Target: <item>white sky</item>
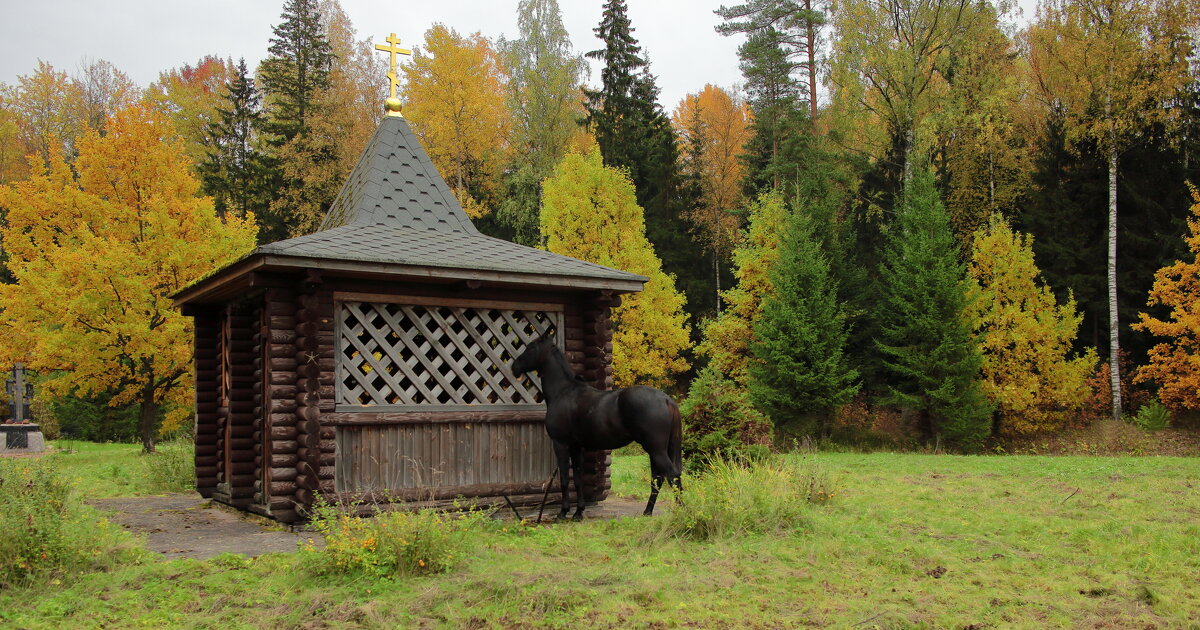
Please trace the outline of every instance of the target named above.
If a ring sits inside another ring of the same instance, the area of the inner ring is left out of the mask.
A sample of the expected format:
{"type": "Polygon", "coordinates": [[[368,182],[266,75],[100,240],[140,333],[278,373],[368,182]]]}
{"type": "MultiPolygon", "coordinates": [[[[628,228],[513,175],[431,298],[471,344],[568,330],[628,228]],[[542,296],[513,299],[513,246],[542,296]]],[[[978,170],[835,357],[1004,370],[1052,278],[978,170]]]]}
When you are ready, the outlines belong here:
{"type": "MultiPolygon", "coordinates": [[[[160,71],[195,62],[207,54],[245,59],[252,69],[265,55],[273,25],[279,22],[284,0],[0,0],[0,82],[14,84],[19,75],[32,74],[39,58],[73,74],[83,58],[108,60],[143,87],[156,80],[160,71]]],[[[661,89],[660,101],[669,113],[686,94],[698,91],[708,82],[730,89],[741,82],[736,51],[743,38],[718,36],[713,27],[721,21],[713,12],[723,0],[628,0],[629,17],[661,89]]],[[[404,44],[418,45],[432,23],[442,22],[464,34],[479,31],[493,39],[501,35],[516,38],[516,0],[413,0],[382,2],[378,0],[340,0],[361,38],[381,42],[388,33],[395,32],[404,44]]],[[[591,30],[599,23],[603,0],[559,0],[565,24],[577,53],[600,47],[591,30]]],[[[1018,0],[1030,16],[1034,0],[1018,0]]],[[[594,65],[590,85],[599,83],[599,71],[594,65]]]]}
{"type": "MultiPolygon", "coordinates": [[[[32,74],[39,58],[73,74],[83,57],[108,60],[143,87],[157,79],[159,71],[195,62],[206,54],[246,59],[251,68],[265,56],[273,24],[279,23],[283,0],[0,0],[0,82],[14,84],[18,76],[32,74]]],[[[740,82],[736,52],[741,38],[719,36],[713,28],[721,20],[713,12],[721,0],[629,0],[629,16],[663,94],[660,99],[669,112],[688,92],[698,92],[707,81],[728,88],[740,82]]],[[[414,0],[387,2],[364,0],[340,0],[360,36],[380,43],[393,30],[405,45],[419,45],[427,28],[439,21],[463,33],[479,31],[493,39],[501,35],[516,38],[516,0],[414,0]]],[[[559,0],[565,24],[577,53],[600,47],[592,31],[601,18],[602,0],[559,0]]],[[[599,83],[599,71],[594,69],[590,83],[599,83]]]]}

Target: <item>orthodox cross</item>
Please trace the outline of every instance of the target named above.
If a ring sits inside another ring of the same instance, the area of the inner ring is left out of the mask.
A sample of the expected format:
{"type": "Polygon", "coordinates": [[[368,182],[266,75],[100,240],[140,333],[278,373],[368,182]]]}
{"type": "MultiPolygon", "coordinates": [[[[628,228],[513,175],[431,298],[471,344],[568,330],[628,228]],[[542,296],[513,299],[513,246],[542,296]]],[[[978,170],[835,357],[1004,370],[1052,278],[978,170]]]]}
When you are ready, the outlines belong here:
{"type": "Polygon", "coordinates": [[[395,116],[402,117],[400,100],[396,97],[396,89],[399,83],[398,76],[396,72],[396,54],[411,55],[411,50],[398,47],[400,42],[395,33],[391,33],[386,39],[389,45],[376,44],[374,49],[390,53],[390,69],[388,75],[390,82],[390,96],[385,102],[385,110],[388,116],[395,116]]]}

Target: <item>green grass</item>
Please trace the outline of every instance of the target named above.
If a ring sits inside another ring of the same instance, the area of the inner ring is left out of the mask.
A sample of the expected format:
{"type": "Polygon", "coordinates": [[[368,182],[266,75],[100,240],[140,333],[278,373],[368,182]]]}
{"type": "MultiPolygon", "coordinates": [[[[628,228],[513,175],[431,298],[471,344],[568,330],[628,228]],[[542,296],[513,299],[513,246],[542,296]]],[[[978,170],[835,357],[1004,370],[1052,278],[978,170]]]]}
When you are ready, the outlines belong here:
{"type": "MultiPolygon", "coordinates": [[[[0,627],[193,627],[197,628],[438,627],[826,627],[901,628],[1192,627],[1200,620],[1200,500],[1200,458],[1126,458],[819,453],[805,458],[833,480],[834,500],[808,506],[798,527],[774,533],[718,537],[703,542],[660,536],[663,520],[638,518],[532,527],[509,526],[479,533],[462,562],[447,574],[384,579],[315,575],[293,554],[275,554],[244,562],[231,560],[157,562],[85,575],[44,591],[0,590],[0,627]]],[[[645,456],[626,456],[614,461],[614,494],[646,497],[645,456]]]]}
{"type": "Polygon", "coordinates": [[[86,498],[99,498],[148,495],[186,491],[194,488],[194,470],[192,466],[192,446],[182,441],[161,443],[154,454],[143,454],[141,446],[133,444],[103,444],[70,440],[57,440],[51,443],[55,450],[46,457],[52,460],[77,488],[78,494],[86,498]]]}

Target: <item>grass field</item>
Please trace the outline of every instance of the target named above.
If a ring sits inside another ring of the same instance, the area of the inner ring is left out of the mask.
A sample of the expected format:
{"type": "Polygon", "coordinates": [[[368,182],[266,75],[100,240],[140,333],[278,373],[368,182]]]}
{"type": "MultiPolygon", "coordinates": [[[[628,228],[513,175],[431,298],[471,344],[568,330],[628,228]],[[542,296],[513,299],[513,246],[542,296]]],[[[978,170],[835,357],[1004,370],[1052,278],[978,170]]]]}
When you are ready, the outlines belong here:
{"type": "MultiPolygon", "coordinates": [[[[822,453],[803,457],[832,480],[834,499],[811,505],[781,532],[695,541],[661,535],[662,518],[559,524],[547,527],[496,526],[474,536],[467,558],[447,574],[386,579],[318,575],[302,554],[276,554],[250,560],[229,556],[203,562],[146,560],[111,572],[69,577],[56,585],[0,590],[0,627],[101,627],[292,628],[369,627],[670,628],[674,627],[1035,628],[1052,627],[1179,628],[1200,626],[1200,459],[1164,457],[1065,457],[822,453]]],[[[66,474],[79,479],[78,468],[118,466],[136,454],[99,445],[59,459],[66,474]]],[[[645,497],[643,457],[616,457],[613,488],[616,494],[645,497]]],[[[88,493],[107,494],[90,481],[88,493]]],[[[147,491],[129,484],[120,491],[147,491]]]]}

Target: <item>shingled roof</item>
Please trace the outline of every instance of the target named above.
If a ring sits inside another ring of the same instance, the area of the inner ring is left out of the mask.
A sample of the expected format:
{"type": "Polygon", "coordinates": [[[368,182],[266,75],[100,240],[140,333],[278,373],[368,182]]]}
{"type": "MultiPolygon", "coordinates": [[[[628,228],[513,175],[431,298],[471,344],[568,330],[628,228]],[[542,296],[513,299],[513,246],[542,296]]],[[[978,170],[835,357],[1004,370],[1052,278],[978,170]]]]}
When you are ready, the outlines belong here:
{"type": "Polygon", "coordinates": [[[444,278],[483,279],[488,281],[638,291],[648,278],[484,235],[476,229],[402,117],[385,117],[331,206],[319,230],[311,234],[263,245],[240,260],[175,295],[176,303],[186,303],[208,292],[209,286],[258,268],[334,268],[345,271],[368,267],[372,273],[444,278]]]}

